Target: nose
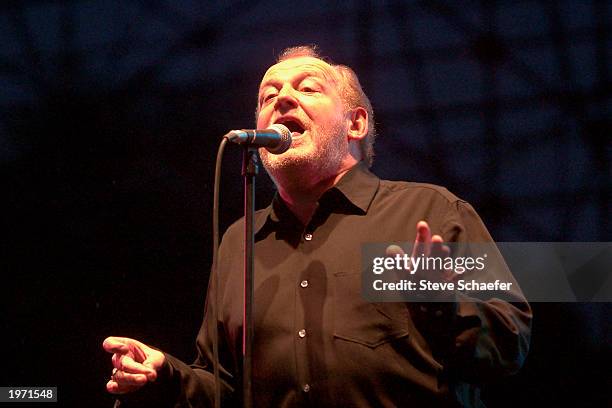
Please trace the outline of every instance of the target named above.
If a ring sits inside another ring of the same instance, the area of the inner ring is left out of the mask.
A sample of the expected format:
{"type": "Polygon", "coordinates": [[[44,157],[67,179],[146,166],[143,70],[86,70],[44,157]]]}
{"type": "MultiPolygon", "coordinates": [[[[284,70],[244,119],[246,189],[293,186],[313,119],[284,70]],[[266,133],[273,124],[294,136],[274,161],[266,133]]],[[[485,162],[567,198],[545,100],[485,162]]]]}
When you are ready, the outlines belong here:
{"type": "Polygon", "coordinates": [[[296,108],[298,106],[298,102],[293,93],[293,89],[290,84],[285,84],[281,89],[276,99],[275,108],[279,110],[288,110],[296,108]]]}

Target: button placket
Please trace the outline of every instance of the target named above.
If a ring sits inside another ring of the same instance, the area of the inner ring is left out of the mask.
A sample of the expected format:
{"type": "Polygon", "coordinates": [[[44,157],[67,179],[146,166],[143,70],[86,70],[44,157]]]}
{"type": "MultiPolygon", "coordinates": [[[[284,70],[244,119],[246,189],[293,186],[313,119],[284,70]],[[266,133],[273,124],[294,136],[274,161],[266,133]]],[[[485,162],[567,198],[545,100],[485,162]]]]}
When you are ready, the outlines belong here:
{"type": "MultiPolygon", "coordinates": [[[[302,273],[297,273],[295,284],[296,310],[294,333],[296,333],[294,342],[296,355],[296,391],[301,392],[304,398],[308,398],[308,394],[310,390],[310,372],[309,365],[308,336],[306,318],[305,314],[308,309],[308,303],[311,299],[311,294],[307,291],[310,284],[308,273],[302,273]],[[309,390],[305,392],[305,386],[309,390]]],[[[302,238],[306,234],[302,231],[302,238]]]]}

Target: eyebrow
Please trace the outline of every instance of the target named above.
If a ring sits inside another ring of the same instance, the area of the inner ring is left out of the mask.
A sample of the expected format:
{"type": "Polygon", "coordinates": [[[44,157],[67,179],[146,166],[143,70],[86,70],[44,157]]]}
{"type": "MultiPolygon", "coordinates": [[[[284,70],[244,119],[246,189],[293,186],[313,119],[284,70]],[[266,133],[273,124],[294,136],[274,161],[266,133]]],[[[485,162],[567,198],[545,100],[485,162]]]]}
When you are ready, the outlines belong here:
{"type": "MultiPolygon", "coordinates": [[[[333,78],[326,74],[322,71],[312,70],[306,70],[308,71],[303,71],[298,75],[291,81],[303,81],[304,79],[313,77],[316,79],[320,78],[329,81],[333,81],[333,78]]],[[[278,85],[282,81],[276,80],[274,78],[267,80],[261,84],[259,89],[260,91],[268,86],[273,86],[278,85]]]]}

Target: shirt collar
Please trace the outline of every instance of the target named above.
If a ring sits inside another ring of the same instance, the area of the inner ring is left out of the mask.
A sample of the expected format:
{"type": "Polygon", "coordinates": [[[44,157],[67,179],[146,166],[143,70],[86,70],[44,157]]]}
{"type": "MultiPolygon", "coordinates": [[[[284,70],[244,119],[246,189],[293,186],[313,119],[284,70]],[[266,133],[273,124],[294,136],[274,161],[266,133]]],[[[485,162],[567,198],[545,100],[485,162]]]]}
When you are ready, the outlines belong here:
{"type": "MultiPolygon", "coordinates": [[[[339,201],[350,205],[359,213],[366,214],[370,206],[379,187],[380,179],[375,175],[369,171],[366,165],[360,162],[349,170],[338,182],[334,187],[324,193],[319,201],[329,203],[333,206],[339,204],[339,201]]],[[[274,197],[270,205],[257,214],[255,221],[255,234],[268,222],[275,223],[300,223],[296,216],[290,211],[277,192],[274,197]]]]}
{"type": "Polygon", "coordinates": [[[379,187],[380,179],[368,170],[367,166],[362,162],[360,162],[350,169],[338,182],[331,190],[335,189],[343,194],[345,198],[355,206],[362,210],[364,214],[367,212],[379,187]]]}

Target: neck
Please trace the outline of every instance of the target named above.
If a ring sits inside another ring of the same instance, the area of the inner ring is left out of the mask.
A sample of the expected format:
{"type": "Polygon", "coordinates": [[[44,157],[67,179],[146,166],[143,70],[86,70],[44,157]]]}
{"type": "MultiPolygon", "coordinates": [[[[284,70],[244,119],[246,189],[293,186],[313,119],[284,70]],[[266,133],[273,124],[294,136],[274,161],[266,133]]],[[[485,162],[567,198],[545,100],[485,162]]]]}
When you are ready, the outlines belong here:
{"type": "MultiPolygon", "coordinates": [[[[275,177],[275,182],[278,188],[279,193],[285,203],[295,216],[305,225],[309,223],[316,209],[318,200],[324,193],[335,185],[350,169],[355,163],[350,164],[352,165],[343,166],[336,172],[330,176],[316,179],[301,177],[291,177],[285,174],[287,177],[279,176],[275,177]]],[[[300,172],[300,174],[316,174],[316,172],[300,172]]]]}

